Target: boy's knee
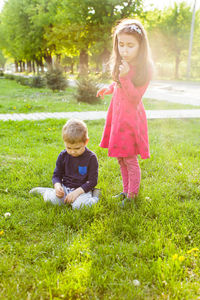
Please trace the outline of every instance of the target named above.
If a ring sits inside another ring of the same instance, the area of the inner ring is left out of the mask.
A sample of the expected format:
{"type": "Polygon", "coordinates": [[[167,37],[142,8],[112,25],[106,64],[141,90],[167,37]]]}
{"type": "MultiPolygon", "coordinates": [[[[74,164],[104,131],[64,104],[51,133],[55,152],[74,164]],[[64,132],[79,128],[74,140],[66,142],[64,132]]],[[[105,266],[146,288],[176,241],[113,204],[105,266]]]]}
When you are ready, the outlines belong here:
{"type": "Polygon", "coordinates": [[[85,193],[84,197],[78,197],[72,204],[72,209],[80,209],[85,206],[91,206],[97,203],[99,199],[96,197],[92,197],[92,195],[90,191],[87,196],[85,193]]]}
{"type": "Polygon", "coordinates": [[[50,202],[54,205],[60,205],[64,204],[64,198],[59,198],[56,196],[56,192],[54,188],[53,190],[48,190],[44,193],[43,197],[45,202],[50,202]]]}

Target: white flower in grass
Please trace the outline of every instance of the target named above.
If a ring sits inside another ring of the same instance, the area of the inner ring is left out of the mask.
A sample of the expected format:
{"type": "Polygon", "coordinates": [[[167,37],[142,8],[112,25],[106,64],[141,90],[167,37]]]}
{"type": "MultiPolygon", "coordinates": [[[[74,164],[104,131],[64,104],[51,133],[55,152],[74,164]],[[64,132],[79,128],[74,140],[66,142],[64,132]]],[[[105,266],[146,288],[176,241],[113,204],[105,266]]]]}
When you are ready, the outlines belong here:
{"type": "Polygon", "coordinates": [[[145,200],[150,202],[151,200],[151,198],[149,197],[145,197],[145,200]]]}
{"type": "Polygon", "coordinates": [[[7,218],[11,216],[11,213],[7,212],[4,214],[5,219],[6,218],[7,218]]]}
{"type": "Polygon", "coordinates": [[[140,281],[136,279],[134,280],[133,281],[134,286],[140,286],[140,281]]]}

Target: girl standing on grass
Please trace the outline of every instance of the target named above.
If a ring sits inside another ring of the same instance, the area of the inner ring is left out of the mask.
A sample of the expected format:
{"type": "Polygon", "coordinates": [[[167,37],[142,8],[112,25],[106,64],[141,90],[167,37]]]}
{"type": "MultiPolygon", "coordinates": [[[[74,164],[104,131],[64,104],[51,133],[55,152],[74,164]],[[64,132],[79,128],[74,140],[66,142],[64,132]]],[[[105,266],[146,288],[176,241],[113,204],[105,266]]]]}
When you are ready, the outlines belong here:
{"type": "Polygon", "coordinates": [[[148,86],[151,78],[153,64],[151,60],[148,39],[145,31],[142,25],[139,21],[132,19],[124,19],[116,27],[114,31],[113,42],[113,50],[111,60],[112,77],[114,81],[108,88],[101,88],[97,93],[97,97],[99,96],[103,99],[105,95],[114,93],[108,111],[102,139],[100,145],[103,148],[108,148],[108,156],[117,158],[120,166],[123,184],[123,192],[115,196],[125,200],[131,200],[138,195],[141,178],[141,172],[137,156],[140,155],[142,159],[146,159],[150,157],[148,135],[147,120],[146,115],[142,101],[142,97],[148,86]]]}

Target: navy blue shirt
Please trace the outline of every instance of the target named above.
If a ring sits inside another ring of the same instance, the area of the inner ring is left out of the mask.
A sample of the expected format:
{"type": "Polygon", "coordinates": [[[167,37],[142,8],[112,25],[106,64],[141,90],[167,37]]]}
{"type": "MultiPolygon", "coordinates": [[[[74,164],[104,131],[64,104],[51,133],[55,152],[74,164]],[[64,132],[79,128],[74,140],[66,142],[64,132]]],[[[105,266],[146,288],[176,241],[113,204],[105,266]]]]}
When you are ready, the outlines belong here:
{"type": "Polygon", "coordinates": [[[80,187],[87,193],[96,186],[98,178],[98,163],[96,155],[92,151],[87,148],[86,147],[84,153],[77,157],[74,157],[69,154],[64,149],[59,155],[56,162],[56,166],[53,175],[52,179],[53,185],[58,182],[64,185],[69,188],[76,188],[80,187]]]}

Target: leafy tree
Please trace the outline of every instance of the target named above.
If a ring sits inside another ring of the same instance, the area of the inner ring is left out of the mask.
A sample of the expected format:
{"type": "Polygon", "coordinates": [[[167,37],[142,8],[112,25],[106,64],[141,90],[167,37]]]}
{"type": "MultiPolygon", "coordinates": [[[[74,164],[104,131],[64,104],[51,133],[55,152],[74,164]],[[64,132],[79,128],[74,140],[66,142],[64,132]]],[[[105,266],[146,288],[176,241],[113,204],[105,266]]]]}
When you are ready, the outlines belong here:
{"type": "Polygon", "coordinates": [[[63,55],[73,58],[79,56],[80,73],[87,73],[89,55],[95,52],[96,62],[100,59],[106,60],[109,55],[109,50],[111,47],[111,29],[114,23],[119,19],[133,15],[140,12],[142,7],[142,0],[129,0],[125,1],[117,0],[86,0],[82,1],[78,0],[7,0],[2,13],[2,22],[0,30],[4,38],[3,46],[9,55],[13,57],[16,61],[35,61],[41,65],[44,58],[48,65],[52,63],[52,55],[59,57],[63,55]]]}
{"type": "Polygon", "coordinates": [[[56,12],[56,5],[58,4],[58,0],[53,0],[49,1],[45,0],[8,0],[5,4],[3,11],[1,15],[1,20],[0,31],[3,37],[2,47],[6,49],[7,53],[17,61],[21,61],[25,60],[29,61],[32,60],[37,62],[37,64],[42,64],[43,57],[48,63],[51,63],[51,56],[54,49],[53,46],[49,48],[48,42],[45,38],[45,32],[46,28],[51,27],[52,21],[56,12]]]}
{"type": "Polygon", "coordinates": [[[199,40],[200,34],[200,9],[196,11],[195,19],[195,23],[193,39],[192,55],[191,66],[191,74],[193,77],[197,77],[200,78],[200,38],[199,40]]]}
{"type": "Polygon", "coordinates": [[[192,13],[189,6],[188,7],[184,1],[179,4],[175,3],[174,6],[164,10],[158,23],[157,24],[156,32],[158,37],[162,37],[157,40],[157,45],[164,53],[164,55],[169,55],[174,57],[175,63],[175,75],[174,73],[175,78],[179,78],[179,65],[181,61],[186,54],[188,49],[189,40],[190,28],[192,13]],[[162,48],[160,45],[160,41],[162,41],[162,48]]]}
{"type": "Polygon", "coordinates": [[[53,27],[53,23],[56,16],[58,6],[60,2],[59,0],[32,0],[28,11],[30,19],[32,25],[31,30],[32,28],[31,34],[33,39],[35,43],[34,47],[36,55],[36,60],[41,63],[43,58],[44,58],[48,66],[51,68],[52,60],[52,55],[56,54],[56,47],[55,43],[49,43],[48,36],[46,36],[46,32],[48,32],[53,27]]]}
{"type": "MultiPolygon", "coordinates": [[[[0,27],[1,41],[1,48],[7,49],[6,50],[7,54],[8,54],[16,60],[22,60],[24,55],[23,54],[23,43],[21,43],[21,41],[19,37],[19,32],[21,36],[22,35],[20,23],[23,22],[23,17],[21,13],[20,1],[16,0],[15,0],[10,1],[5,3],[3,11],[1,14],[1,23],[0,27]]],[[[22,25],[23,29],[27,27],[22,25]]]]}
{"type": "Polygon", "coordinates": [[[54,24],[50,31],[47,33],[49,42],[55,44],[57,48],[62,52],[66,51],[66,54],[75,56],[79,55],[80,59],[80,73],[87,73],[88,67],[88,57],[94,49],[99,55],[103,56],[103,53],[109,53],[109,49],[111,48],[111,29],[114,23],[118,20],[129,16],[133,16],[141,11],[142,5],[142,0],[130,0],[126,1],[114,0],[86,0],[82,1],[76,0],[61,0],[58,9],[54,24]]]}

